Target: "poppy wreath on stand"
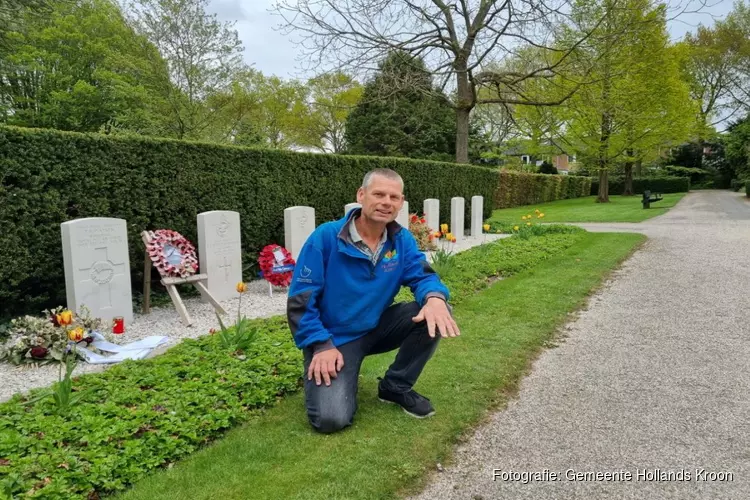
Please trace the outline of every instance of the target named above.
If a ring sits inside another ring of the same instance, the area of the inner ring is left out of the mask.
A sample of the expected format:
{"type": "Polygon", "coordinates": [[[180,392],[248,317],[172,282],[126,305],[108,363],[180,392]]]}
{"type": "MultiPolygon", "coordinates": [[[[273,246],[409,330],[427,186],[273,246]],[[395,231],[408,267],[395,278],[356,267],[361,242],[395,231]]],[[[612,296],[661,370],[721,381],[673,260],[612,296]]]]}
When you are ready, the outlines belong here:
{"type": "Polygon", "coordinates": [[[265,279],[274,286],[281,287],[289,287],[293,274],[293,267],[295,262],[291,255],[285,248],[275,244],[271,244],[264,247],[260,253],[258,261],[260,269],[265,279]],[[274,272],[274,268],[286,268],[291,266],[291,270],[280,272],[274,272]]]}
{"type": "Polygon", "coordinates": [[[199,267],[195,249],[192,243],[191,243],[179,233],[175,231],[166,229],[152,231],[152,238],[148,245],[146,250],[153,263],[162,276],[178,277],[185,278],[193,275],[197,272],[199,267]]]}

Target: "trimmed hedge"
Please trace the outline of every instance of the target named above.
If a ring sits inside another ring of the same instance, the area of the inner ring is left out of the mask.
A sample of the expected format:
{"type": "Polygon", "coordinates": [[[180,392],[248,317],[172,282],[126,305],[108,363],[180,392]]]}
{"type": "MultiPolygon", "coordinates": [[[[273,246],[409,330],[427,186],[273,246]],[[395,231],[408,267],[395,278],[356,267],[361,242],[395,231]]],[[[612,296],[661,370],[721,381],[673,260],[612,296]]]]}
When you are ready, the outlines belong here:
{"type": "Polygon", "coordinates": [[[498,185],[494,197],[494,208],[506,208],[572,198],[587,196],[590,190],[591,177],[578,176],[537,174],[506,172],[500,172],[498,185]]]}
{"type": "MultiPolygon", "coordinates": [[[[652,192],[665,193],[675,193],[688,192],[690,189],[690,179],[686,177],[643,177],[643,178],[633,178],[633,188],[634,194],[642,194],[646,189],[652,192]]],[[[609,178],[609,195],[620,195],[624,192],[625,181],[621,178],[609,178]]],[[[597,195],[599,186],[598,178],[592,178],[592,182],[590,190],[590,195],[597,195]]]]}
{"type": "Polygon", "coordinates": [[[424,198],[441,199],[441,221],[449,221],[450,199],[460,195],[466,199],[465,215],[468,228],[471,196],[484,196],[484,218],[489,217],[494,208],[579,196],[588,191],[587,180],[562,176],[502,173],[485,167],[395,158],[363,157],[301,153],[137,137],[113,137],[46,130],[0,127],[0,223],[6,229],[0,233],[0,320],[66,303],[60,230],[60,223],[82,217],[113,217],[127,220],[133,292],[142,290],[144,251],[140,231],[161,228],[175,229],[197,245],[196,215],[208,210],[233,210],[240,213],[242,242],[246,276],[253,276],[260,248],[272,242],[283,243],[283,209],[302,204],[316,208],[316,224],[342,218],[344,205],[355,200],[355,194],[365,173],[373,168],[390,168],[402,174],[411,211],[422,211],[424,198]]]}

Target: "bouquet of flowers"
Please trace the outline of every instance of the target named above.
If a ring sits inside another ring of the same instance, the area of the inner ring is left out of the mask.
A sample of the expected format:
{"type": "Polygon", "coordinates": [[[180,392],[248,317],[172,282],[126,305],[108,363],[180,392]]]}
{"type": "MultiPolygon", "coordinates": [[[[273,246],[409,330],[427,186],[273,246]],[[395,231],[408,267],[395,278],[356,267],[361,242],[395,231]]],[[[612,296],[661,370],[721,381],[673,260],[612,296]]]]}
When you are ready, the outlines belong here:
{"type": "Polygon", "coordinates": [[[415,213],[410,215],[409,222],[409,229],[416,240],[420,251],[428,251],[435,250],[436,246],[434,240],[434,235],[426,224],[425,216],[419,216],[415,213]]]}
{"type": "Polygon", "coordinates": [[[44,310],[45,317],[24,316],[16,319],[11,322],[8,341],[0,349],[0,360],[4,360],[14,364],[34,363],[41,364],[57,361],[62,361],[71,344],[88,347],[93,340],[91,333],[102,328],[104,322],[100,319],[91,317],[88,308],[81,307],[81,314],[75,315],[72,311],[58,307],[51,310],[44,310]]]}

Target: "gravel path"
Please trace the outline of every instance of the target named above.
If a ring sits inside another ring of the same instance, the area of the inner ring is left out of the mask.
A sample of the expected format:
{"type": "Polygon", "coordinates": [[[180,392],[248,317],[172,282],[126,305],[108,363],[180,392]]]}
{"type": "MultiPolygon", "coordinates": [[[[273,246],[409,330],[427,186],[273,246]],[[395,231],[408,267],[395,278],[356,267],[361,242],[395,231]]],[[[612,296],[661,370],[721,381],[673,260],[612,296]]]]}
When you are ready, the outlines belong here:
{"type": "Polygon", "coordinates": [[[750,499],[750,340],[748,333],[750,305],[750,204],[736,193],[717,191],[692,192],[668,213],[640,224],[580,224],[592,231],[638,231],[650,236],[646,245],[623,265],[574,322],[567,326],[563,344],[540,355],[530,375],[522,381],[517,399],[512,400],[506,410],[495,413],[456,452],[454,463],[433,477],[430,486],[415,498],[426,499],[669,499],[750,499]],[[566,471],[577,473],[618,472],[620,477],[568,477],[566,471]],[[651,475],[657,470],[673,474],[658,480],[651,475]],[[540,473],[526,481],[517,473],[540,473]],[[497,480],[493,481],[493,469],[501,469],[497,480]],[[557,480],[550,480],[546,470],[557,474],[557,480]],[[691,474],[688,480],[679,474],[680,470],[691,474]],[[732,473],[723,478],[708,473],[732,473]]]}
{"type": "MultiPolygon", "coordinates": [[[[154,354],[161,353],[180,342],[185,338],[195,338],[207,334],[211,328],[219,328],[214,311],[209,304],[201,302],[200,298],[183,299],[194,322],[191,327],[184,327],[171,303],[166,307],[152,308],[150,315],[141,315],[137,310],[133,323],[126,325],[126,332],[118,343],[129,343],[153,335],[169,336],[169,343],[154,354]]],[[[19,367],[6,363],[0,363],[0,402],[9,399],[13,394],[34,388],[47,386],[56,381],[58,376],[58,368],[57,364],[38,367],[28,365],[19,367]]],[[[286,314],[286,288],[275,288],[273,294],[269,296],[268,282],[258,280],[248,284],[248,290],[242,300],[242,314],[249,318],[267,317],[286,314]]],[[[485,237],[479,238],[467,238],[455,244],[446,244],[445,249],[458,253],[485,242],[485,237]]],[[[80,361],[74,374],[100,372],[112,365],[90,365],[80,361]]],[[[221,303],[225,310],[234,318],[237,312],[238,299],[231,299],[221,303]]],[[[510,235],[487,235],[486,241],[493,241],[510,235]]],[[[432,254],[428,252],[427,257],[430,261],[432,254]]]]}

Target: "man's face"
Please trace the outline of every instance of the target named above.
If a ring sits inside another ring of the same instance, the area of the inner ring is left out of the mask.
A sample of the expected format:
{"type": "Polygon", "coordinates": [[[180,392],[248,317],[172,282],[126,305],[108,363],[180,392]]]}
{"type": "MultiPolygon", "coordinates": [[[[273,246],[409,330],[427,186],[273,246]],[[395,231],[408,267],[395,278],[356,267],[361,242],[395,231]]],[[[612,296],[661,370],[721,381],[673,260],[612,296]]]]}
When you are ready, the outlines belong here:
{"type": "Polygon", "coordinates": [[[404,202],[404,197],[402,192],[401,183],[397,180],[392,180],[378,175],[376,175],[371,178],[369,186],[365,189],[360,187],[357,193],[357,202],[362,205],[362,216],[374,222],[387,223],[395,220],[404,202]]]}

